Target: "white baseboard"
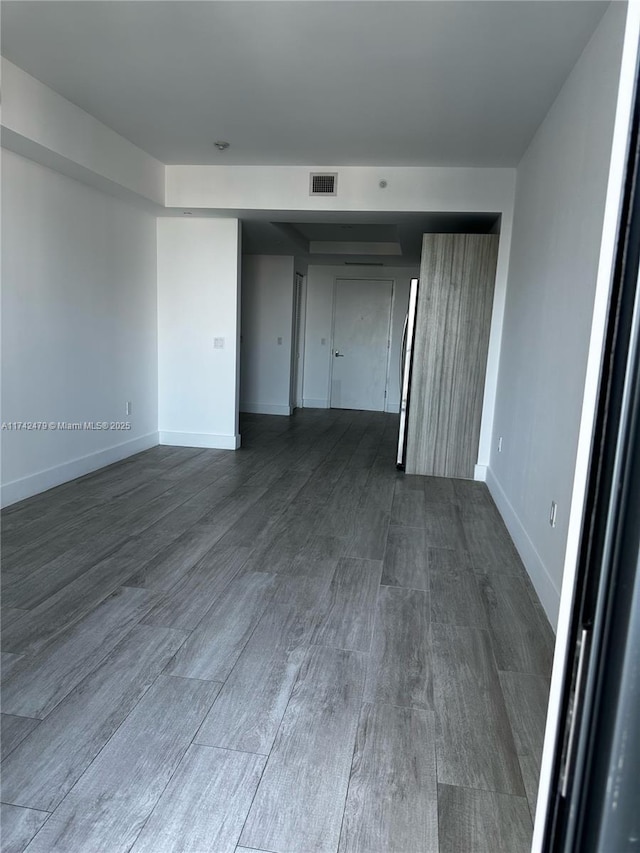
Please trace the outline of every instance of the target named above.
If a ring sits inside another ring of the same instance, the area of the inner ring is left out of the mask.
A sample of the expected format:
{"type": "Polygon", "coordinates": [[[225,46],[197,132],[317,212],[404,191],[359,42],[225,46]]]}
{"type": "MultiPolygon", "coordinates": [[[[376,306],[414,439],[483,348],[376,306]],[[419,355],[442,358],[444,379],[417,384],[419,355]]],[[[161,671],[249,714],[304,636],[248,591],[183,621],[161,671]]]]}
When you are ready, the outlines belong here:
{"type": "Polygon", "coordinates": [[[223,435],[204,433],[175,432],[169,431],[160,431],[159,436],[159,443],[162,445],[170,445],[177,446],[235,450],[240,447],[240,435],[223,435]]]}
{"type": "Polygon", "coordinates": [[[269,404],[257,403],[242,403],[240,406],[240,411],[244,413],[290,416],[292,413],[292,407],[288,405],[269,404]]]}
{"type": "Polygon", "coordinates": [[[399,402],[395,403],[386,403],[384,411],[387,413],[391,413],[398,414],[400,411],[400,403],[399,402]]]}
{"type": "Polygon", "coordinates": [[[487,478],[487,470],[488,470],[486,465],[475,465],[474,472],[474,481],[486,482],[487,478]]]}
{"type": "Polygon", "coordinates": [[[491,469],[486,468],[486,483],[529,575],[542,605],[554,630],[556,629],[560,600],[560,592],[557,588],[550,574],[521,521],[491,469]]]}
{"type": "Polygon", "coordinates": [[[303,398],[303,408],[311,408],[326,409],[330,408],[330,401],[326,399],[303,398]]]}
{"type": "Polygon", "coordinates": [[[22,500],[104,467],[120,460],[158,445],[159,440],[157,431],[82,457],[81,457],[2,485],[1,492],[1,505],[5,507],[22,500]]]}

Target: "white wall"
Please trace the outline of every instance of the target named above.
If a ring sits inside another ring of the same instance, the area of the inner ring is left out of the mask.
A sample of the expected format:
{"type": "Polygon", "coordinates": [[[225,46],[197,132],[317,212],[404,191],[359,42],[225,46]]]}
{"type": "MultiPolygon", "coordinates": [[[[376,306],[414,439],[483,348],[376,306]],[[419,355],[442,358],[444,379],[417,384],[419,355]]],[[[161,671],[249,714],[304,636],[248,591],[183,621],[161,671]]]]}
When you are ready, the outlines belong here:
{"type": "Polygon", "coordinates": [[[234,449],[240,444],[237,417],[239,394],[240,229],[238,219],[204,219],[184,218],[158,218],[158,381],[160,441],[167,444],[234,449]],[[214,348],[215,338],[223,338],[224,348],[214,348]]]}
{"type": "Polygon", "coordinates": [[[563,567],[601,237],[626,6],[615,2],[608,10],[527,151],[518,169],[509,279],[504,320],[491,459],[488,482],[552,624],[556,624],[563,567]],[[548,522],[551,500],[558,503],[557,525],[553,530],[548,522]],[[504,437],[502,453],[497,452],[498,436],[504,437]]]}
{"type": "Polygon", "coordinates": [[[243,256],[242,267],[241,356],[240,411],[286,415],[291,414],[290,396],[292,353],[292,326],[294,283],[294,256],[243,256]]]}
{"type": "Polygon", "coordinates": [[[2,431],[2,491],[4,504],[19,500],[157,443],[156,229],[154,217],[15,154],[2,151],[2,421],[130,421],[131,431],[2,431]],[[126,417],[126,401],[132,402],[132,416],[126,417]]]}
{"type": "Polygon", "coordinates": [[[166,170],[166,203],[168,207],[249,210],[315,210],[322,211],[345,210],[368,211],[455,211],[510,212],[516,171],[511,168],[468,168],[375,166],[363,167],[334,165],[321,167],[289,166],[235,166],[167,165],[166,170]],[[309,172],[318,171],[338,172],[338,191],[335,197],[310,197],[309,192],[309,172]],[[378,187],[382,178],[388,182],[385,189],[378,187]]]}
{"type": "Polygon", "coordinates": [[[402,330],[408,302],[410,278],[419,276],[419,268],[372,267],[309,265],[307,278],[304,377],[303,393],[305,407],[328,408],[330,404],[330,380],[334,287],[336,278],[377,279],[394,280],[394,293],[389,380],[387,392],[387,411],[399,411],[400,394],[399,387],[399,365],[402,330]]]}
{"type": "Polygon", "coordinates": [[[124,192],[158,204],[164,204],[164,189],[165,168],[163,164],[72,103],[4,58],[1,62],[3,95],[2,114],[2,145],[69,175],[113,192],[124,192]]]}

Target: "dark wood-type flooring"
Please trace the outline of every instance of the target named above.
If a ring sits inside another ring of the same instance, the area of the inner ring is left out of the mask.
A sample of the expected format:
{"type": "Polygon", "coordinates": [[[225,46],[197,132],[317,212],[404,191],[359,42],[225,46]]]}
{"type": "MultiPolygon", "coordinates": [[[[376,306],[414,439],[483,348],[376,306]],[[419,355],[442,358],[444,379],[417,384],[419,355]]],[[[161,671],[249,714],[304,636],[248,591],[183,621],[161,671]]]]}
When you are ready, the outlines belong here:
{"type": "Polygon", "coordinates": [[[15,505],[3,513],[3,581],[2,850],[6,853],[171,853],[325,853],[525,853],[530,847],[553,645],[553,635],[487,489],[480,483],[402,475],[394,469],[397,417],[375,413],[304,410],[289,418],[248,415],[242,419],[243,449],[234,452],[160,446],[15,505]]]}

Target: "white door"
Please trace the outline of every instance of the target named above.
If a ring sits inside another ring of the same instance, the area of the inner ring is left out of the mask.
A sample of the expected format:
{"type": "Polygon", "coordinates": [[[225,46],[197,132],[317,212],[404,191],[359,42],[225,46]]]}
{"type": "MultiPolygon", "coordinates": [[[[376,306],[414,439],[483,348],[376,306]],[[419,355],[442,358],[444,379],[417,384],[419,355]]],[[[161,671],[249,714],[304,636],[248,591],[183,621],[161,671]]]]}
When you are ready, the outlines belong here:
{"type": "Polygon", "coordinates": [[[392,280],[365,280],[337,279],[336,284],[332,362],[331,407],[335,408],[383,411],[385,407],[390,327],[392,288],[392,280]]]}

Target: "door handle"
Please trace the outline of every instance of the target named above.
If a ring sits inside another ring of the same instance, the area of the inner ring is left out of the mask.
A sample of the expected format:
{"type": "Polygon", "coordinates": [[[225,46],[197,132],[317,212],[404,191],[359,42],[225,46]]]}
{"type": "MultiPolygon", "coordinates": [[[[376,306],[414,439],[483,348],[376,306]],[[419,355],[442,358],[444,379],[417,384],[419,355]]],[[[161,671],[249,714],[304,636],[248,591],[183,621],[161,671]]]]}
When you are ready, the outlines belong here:
{"type": "Polygon", "coordinates": [[[337,349],[335,352],[335,357],[344,357],[344,354],[340,353],[337,349]]]}

